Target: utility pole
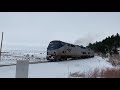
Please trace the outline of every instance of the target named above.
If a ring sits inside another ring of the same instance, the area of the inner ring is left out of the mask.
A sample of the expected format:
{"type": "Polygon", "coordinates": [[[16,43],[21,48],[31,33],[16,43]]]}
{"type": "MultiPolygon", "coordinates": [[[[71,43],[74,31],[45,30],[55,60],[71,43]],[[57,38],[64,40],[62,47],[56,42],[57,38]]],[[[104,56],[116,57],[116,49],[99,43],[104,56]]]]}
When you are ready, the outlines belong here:
{"type": "Polygon", "coordinates": [[[1,57],[2,49],[3,37],[3,31],[2,34],[1,42],[0,53],[0,60],[1,62],[1,57]]]}

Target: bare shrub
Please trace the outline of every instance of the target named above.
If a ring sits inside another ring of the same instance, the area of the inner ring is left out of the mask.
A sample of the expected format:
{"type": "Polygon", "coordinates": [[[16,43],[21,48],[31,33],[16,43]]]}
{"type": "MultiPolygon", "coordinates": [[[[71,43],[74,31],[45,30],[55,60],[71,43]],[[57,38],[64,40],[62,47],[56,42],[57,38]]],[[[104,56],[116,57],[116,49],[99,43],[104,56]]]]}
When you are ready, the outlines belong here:
{"type": "Polygon", "coordinates": [[[108,68],[105,70],[100,71],[102,72],[101,77],[110,78],[120,78],[120,69],[116,69],[112,68],[113,69],[108,68]]]}
{"type": "Polygon", "coordinates": [[[114,66],[116,66],[120,65],[120,55],[118,54],[114,54],[109,56],[109,62],[114,66]]]}
{"type": "Polygon", "coordinates": [[[97,67],[96,70],[95,68],[93,72],[89,72],[89,75],[88,72],[86,76],[88,76],[88,78],[97,78],[99,75],[100,71],[97,67]]]}
{"type": "Polygon", "coordinates": [[[79,72],[71,74],[70,76],[74,77],[78,77],[89,78],[120,78],[120,69],[110,68],[103,69],[101,70],[97,68],[98,69],[93,69],[95,70],[87,73],[77,73],[79,72]]]}

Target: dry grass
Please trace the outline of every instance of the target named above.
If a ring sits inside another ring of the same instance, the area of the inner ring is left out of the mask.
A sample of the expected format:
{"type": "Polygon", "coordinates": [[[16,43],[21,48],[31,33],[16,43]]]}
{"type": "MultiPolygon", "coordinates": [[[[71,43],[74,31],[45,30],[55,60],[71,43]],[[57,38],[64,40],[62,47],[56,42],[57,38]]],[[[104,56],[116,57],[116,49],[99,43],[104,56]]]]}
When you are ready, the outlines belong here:
{"type": "Polygon", "coordinates": [[[114,55],[109,56],[109,62],[114,66],[119,66],[120,64],[120,55],[118,55],[114,54],[114,55]]]}
{"type": "Polygon", "coordinates": [[[80,77],[85,78],[120,78],[120,69],[111,68],[113,69],[108,68],[106,69],[101,69],[103,70],[96,69],[92,72],[84,73],[79,73],[77,72],[70,75],[72,77],[78,77],[82,78],[80,77]]]}

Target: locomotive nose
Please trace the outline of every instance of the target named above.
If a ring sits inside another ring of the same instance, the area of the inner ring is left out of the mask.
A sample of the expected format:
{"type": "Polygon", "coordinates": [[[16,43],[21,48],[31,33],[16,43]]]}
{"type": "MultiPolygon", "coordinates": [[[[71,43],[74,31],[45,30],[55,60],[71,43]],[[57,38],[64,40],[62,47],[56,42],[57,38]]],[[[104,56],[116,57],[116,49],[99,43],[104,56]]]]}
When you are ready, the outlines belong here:
{"type": "Polygon", "coordinates": [[[56,51],[47,51],[47,55],[56,55],[56,51]]]}

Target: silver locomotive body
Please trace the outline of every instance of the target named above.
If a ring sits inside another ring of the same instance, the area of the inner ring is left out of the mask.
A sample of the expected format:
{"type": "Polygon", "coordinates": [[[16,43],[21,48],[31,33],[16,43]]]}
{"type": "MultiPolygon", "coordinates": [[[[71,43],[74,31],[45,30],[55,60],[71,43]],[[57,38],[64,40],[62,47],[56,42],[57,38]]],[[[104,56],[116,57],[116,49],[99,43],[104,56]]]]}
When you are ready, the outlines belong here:
{"type": "Polygon", "coordinates": [[[51,41],[47,49],[47,60],[55,61],[62,60],[67,60],[68,58],[77,59],[84,58],[93,57],[94,56],[94,52],[91,50],[87,48],[80,46],[67,43],[61,41],[53,40],[55,41],[51,41]]]}

